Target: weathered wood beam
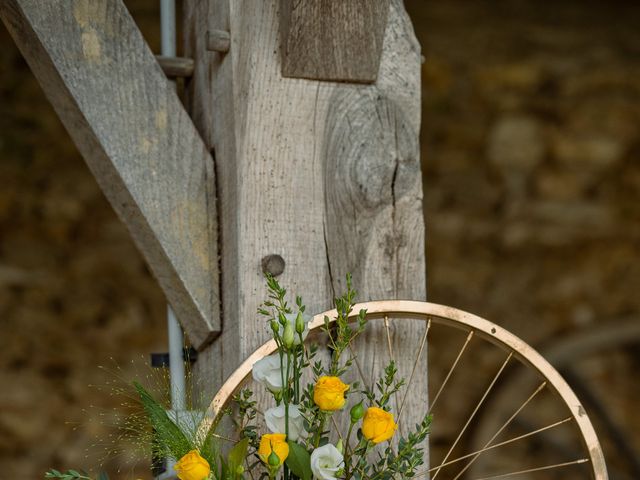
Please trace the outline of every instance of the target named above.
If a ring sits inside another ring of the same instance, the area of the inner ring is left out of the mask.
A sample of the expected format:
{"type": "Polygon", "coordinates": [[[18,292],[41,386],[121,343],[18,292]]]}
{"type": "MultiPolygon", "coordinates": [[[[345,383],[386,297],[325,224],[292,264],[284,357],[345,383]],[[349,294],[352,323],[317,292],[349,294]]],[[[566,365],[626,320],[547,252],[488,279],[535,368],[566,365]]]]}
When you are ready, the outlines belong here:
{"type": "Polygon", "coordinates": [[[212,160],[190,119],[121,0],[3,0],[0,6],[1,17],[112,205],[129,229],[194,345],[201,349],[219,333],[217,229],[214,188],[215,182],[212,160]]]}
{"type": "MultiPolygon", "coordinates": [[[[225,327],[221,338],[202,352],[195,366],[197,375],[208,384],[210,394],[251,352],[269,337],[269,329],[255,311],[266,294],[262,269],[273,269],[290,291],[303,295],[310,314],[328,310],[335,294],[343,291],[345,274],[352,271],[360,300],[395,298],[425,299],[426,285],[422,191],[418,142],[420,119],[420,49],[401,0],[391,0],[377,81],[373,85],[321,82],[282,77],[278,36],[278,9],[277,0],[186,0],[184,16],[185,54],[196,60],[194,75],[187,84],[189,109],[206,143],[215,150],[221,232],[222,297],[225,327]],[[230,48],[226,54],[208,52],[205,32],[213,29],[230,32],[230,48]]],[[[407,346],[422,339],[424,326],[411,322],[391,329],[391,341],[402,375],[408,379],[416,354],[407,346]]],[[[369,368],[389,360],[384,329],[370,329],[368,344],[357,352],[369,368]]],[[[415,414],[403,420],[412,426],[425,409],[427,378],[421,374],[404,410],[415,414]]],[[[419,372],[426,372],[426,363],[421,363],[419,372]]]]}
{"type": "Polygon", "coordinates": [[[281,0],[279,17],[283,76],[288,77],[335,81],[371,83],[376,80],[379,68],[383,41],[389,9],[389,0],[281,0]]]}

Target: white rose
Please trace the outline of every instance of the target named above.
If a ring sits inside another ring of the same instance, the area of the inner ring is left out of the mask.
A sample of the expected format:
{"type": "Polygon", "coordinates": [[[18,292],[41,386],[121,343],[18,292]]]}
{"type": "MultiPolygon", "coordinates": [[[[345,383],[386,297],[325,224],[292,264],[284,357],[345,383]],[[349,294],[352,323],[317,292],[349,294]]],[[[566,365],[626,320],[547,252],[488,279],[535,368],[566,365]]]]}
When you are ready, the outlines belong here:
{"type": "MultiPolygon", "coordinates": [[[[294,337],[294,345],[300,345],[301,343],[299,334],[295,331],[295,326],[297,314],[285,314],[285,316],[292,326],[295,332],[294,337]]],[[[309,332],[308,324],[313,319],[309,315],[301,314],[304,325],[304,330],[302,334],[302,340],[305,340],[309,332]]],[[[281,323],[279,333],[282,338],[284,331],[284,327],[281,323]]]]}
{"type": "Polygon", "coordinates": [[[343,464],[344,460],[343,456],[335,446],[331,444],[327,444],[315,449],[311,454],[310,464],[314,477],[318,480],[336,480],[336,475],[339,470],[343,468],[343,464]]]}
{"type": "MultiPolygon", "coordinates": [[[[266,424],[269,430],[273,433],[286,433],[285,416],[285,408],[283,403],[281,405],[267,410],[264,415],[266,424]]],[[[304,423],[304,418],[295,404],[289,404],[289,434],[288,439],[295,441],[301,436],[305,436],[304,423]]]]}
{"type": "Polygon", "coordinates": [[[258,382],[266,386],[271,392],[279,392],[282,388],[282,378],[280,360],[279,355],[276,353],[257,361],[252,368],[252,377],[258,382]]]}

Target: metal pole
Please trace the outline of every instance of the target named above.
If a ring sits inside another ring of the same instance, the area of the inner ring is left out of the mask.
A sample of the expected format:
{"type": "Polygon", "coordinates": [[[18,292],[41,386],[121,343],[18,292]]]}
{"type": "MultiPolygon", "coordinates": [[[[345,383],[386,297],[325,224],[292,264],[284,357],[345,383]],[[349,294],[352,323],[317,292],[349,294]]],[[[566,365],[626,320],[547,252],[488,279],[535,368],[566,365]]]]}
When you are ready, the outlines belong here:
{"type": "Polygon", "coordinates": [[[176,15],[175,0],[160,0],[161,18],[161,54],[164,56],[176,56],[176,15]]]}
{"type": "MultiPolygon", "coordinates": [[[[171,392],[172,407],[174,411],[181,411],[186,408],[185,395],[185,375],[183,355],[184,339],[182,330],[170,306],[169,305],[167,314],[169,349],[171,392]]],[[[175,0],[160,0],[161,20],[161,53],[165,56],[176,56],[176,31],[175,0]]]]}
{"type": "MultiPolygon", "coordinates": [[[[168,305],[167,310],[170,379],[171,391],[171,404],[177,420],[180,413],[186,410],[186,392],[185,371],[183,354],[184,344],[184,335],[180,325],[172,309],[168,305]]],[[[161,55],[175,57],[176,53],[176,11],[175,0],[160,0],[161,26],[161,55]]],[[[165,475],[175,478],[173,474],[173,461],[167,458],[167,472],[162,477],[166,479],[165,475]]]]}
{"type": "Polygon", "coordinates": [[[171,399],[172,409],[177,413],[186,410],[185,372],[183,354],[183,333],[180,325],[175,316],[170,306],[168,306],[167,312],[169,350],[170,381],[171,387],[171,399]]]}

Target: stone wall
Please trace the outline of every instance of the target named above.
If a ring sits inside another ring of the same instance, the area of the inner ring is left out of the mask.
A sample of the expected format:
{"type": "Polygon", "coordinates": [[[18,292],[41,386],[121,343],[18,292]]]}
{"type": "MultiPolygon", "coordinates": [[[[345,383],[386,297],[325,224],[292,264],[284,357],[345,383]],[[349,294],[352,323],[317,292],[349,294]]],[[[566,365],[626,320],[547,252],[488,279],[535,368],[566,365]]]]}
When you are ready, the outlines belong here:
{"type": "MultiPolygon", "coordinates": [[[[166,351],[165,299],[129,237],[128,233],[109,205],[4,27],[0,26],[0,140],[0,386],[0,479],[38,479],[50,467],[67,468],[89,465],[93,459],[85,459],[85,450],[100,436],[106,437],[121,399],[110,398],[99,387],[116,379],[116,373],[106,373],[97,366],[103,366],[128,379],[147,361],[149,351],[166,351]]],[[[131,2],[132,10],[155,49],[159,48],[157,2],[131,2]]],[[[129,465],[119,457],[106,462],[113,469],[129,465]]]]}
{"type": "Polygon", "coordinates": [[[423,66],[423,148],[430,299],[447,302],[499,320],[531,342],[594,322],[612,321],[640,311],[640,254],[637,249],[640,232],[640,53],[639,7],[615,1],[615,8],[599,2],[554,2],[554,7],[535,1],[431,2],[426,8],[409,1],[426,60],[423,66]]]}
{"type": "MultiPolygon", "coordinates": [[[[428,299],[451,305],[495,321],[539,348],[602,325],[611,331],[628,322],[640,322],[640,23],[640,7],[634,2],[561,1],[555,2],[485,0],[472,2],[407,2],[423,49],[423,129],[422,146],[427,234],[428,299]]],[[[640,386],[636,380],[640,357],[638,349],[609,351],[571,362],[586,379],[635,448],[640,453],[640,425],[637,411],[640,386]]],[[[486,383],[479,383],[466,400],[449,403],[445,419],[466,418],[486,383]]],[[[615,456],[618,450],[605,437],[604,441],[612,468],[627,469],[615,456]]],[[[469,385],[482,375],[468,374],[469,385]]],[[[606,430],[597,423],[600,434],[606,430]]]]}
{"type": "MultiPolygon", "coordinates": [[[[638,317],[640,308],[640,53],[640,8],[632,2],[563,1],[503,0],[428,2],[406,1],[424,50],[423,147],[429,300],[452,305],[496,321],[535,345],[599,324],[611,325],[638,317]]],[[[107,424],[115,403],[90,384],[110,381],[96,366],[119,364],[125,377],[146,362],[146,353],[165,349],[165,300],[122,226],[106,202],[6,31],[2,26],[0,58],[0,381],[0,478],[38,478],[45,468],[88,465],[84,450],[96,435],[106,432],[97,415],[105,408],[107,424]]],[[[637,443],[638,437],[636,364],[624,359],[613,373],[606,370],[605,394],[637,443]]],[[[158,49],[157,4],[149,0],[127,2],[154,49],[158,49]]],[[[112,468],[130,468],[118,457],[107,463],[112,468]]],[[[462,399],[455,407],[463,413],[470,403],[462,399]]],[[[144,478],[145,466],[135,473],[144,478]]]]}

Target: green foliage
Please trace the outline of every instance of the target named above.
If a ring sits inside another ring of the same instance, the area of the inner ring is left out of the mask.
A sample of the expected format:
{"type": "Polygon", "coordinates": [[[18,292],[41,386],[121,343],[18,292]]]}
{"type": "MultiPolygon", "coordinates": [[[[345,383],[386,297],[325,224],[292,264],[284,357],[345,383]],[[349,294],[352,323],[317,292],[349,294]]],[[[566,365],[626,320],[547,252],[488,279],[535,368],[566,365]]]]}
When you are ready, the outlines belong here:
{"type": "Polygon", "coordinates": [[[355,298],[357,293],[352,287],[352,279],[349,273],[346,278],[347,286],[347,292],[340,297],[335,299],[337,314],[336,320],[332,329],[329,318],[325,316],[323,329],[329,337],[329,345],[332,350],[332,360],[330,368],[326,373],[332,376],[341,376],[352,366],[352,358],[347,359],[345,363],[341,366],[340,361],[343,354],[350,347],[355,338],[364,331],[367,322],[366,317],[366,310],[361,310],[358,315],[355,328],[350,325],[349,318],[355,304],[355,298]]]}
{"type": "Polygon", "coordinates": [[[252,448],[257,449],[259,445],[259,440],[255,424],[255,420],[257,416],[256,403],[253,399],[253,392],[248,389],[244,389],[234,397],[234,401],[238,408],[238,414],[232,419],[240,438],[249,438],[249,444],[252,448]]]}
{"type": "MultiPolygon", "coordinates": [[[[45,473],[45,478],[49,478],[64,480],[92,480],[91,477],[87,476],[85,472],[79,472],[73,469],[68,470],[65,472],[61,472],[55,469],[51,469],[45,473]]],[[[108,477],[102,477],[103,473],[101,473],[99,478],[105,478],[108,480],[108,477]]]]}
{"type": "Polygon", "coordinates": [[[195,448],[193,443],[176,424],[169,417],[164,409],[140,383],[134,382],[133,384],[137,391],[144,409],[155,434],[152,449],[162,456],[168,456],[179,459],[191,450],[195,448]]]}
{"type": "Polygon", "coordinates": [[[244,463],[248,453],[249,443],[250,442],[249,438],[244,438],[234,445],[234,446],[229,452],[226,462],[223,462],[222,479],[227,480],[235,480],[243,478],[244,468],[244,463]]]}
{"type": "MultiPolygon", "coordinates": [[[[292,311],[285,299],[287,291],[279,285],[278,281],[271,275],[267,273],[266,276],[268,292],[268,300],[264,302],[258,309],[258,313],[268,317],[273,318],[273,314],[271,309],[275,308],[280,314],[292,313],[292,311]]],[[[304,310],[304,306],[302,306],[300,297],[295,297],[299,307],[302,307],[302,313],[304,310]]]]}
{"type": "Polygon", "coordinates": [[[424,463],[423,457],[424,455],[423,449],[417,446],[425,440],[430,430],[432,419],[432,415],[426,415],[421,422],[415,426],[415,431],[411,433],[405,438],[401,438],[398,445],[398,453],[396,454],[391,447],[387,447],[383,456],[376,464],[375,474],[371,478],[371,480],[386,480],[394,478],[409,478],[414,476],[417,468],[424,463]]]}
{"type": "Polygon", "coordinates": [[[297,443],[292,441],[288,441],[289,449],[289,454],[286,460],[286,464],[294,475],[303,480],[311,480],[312,476],[312,473],[310,465],[310,455],[306,449],[297,443]]]}
{"type": "Polygon", "coordinates": [[[392,360],[385,369],[384,376],[379,379],[376,383],[377,396],[375,392],[367,389],[363,392],[371,403],[385,410],[389,411],[389,402],[392,395],[399,391],[400,388],[405,385],[405,380],[402,378],[396,381],[397,368],[394,361],[392,360]]]}

